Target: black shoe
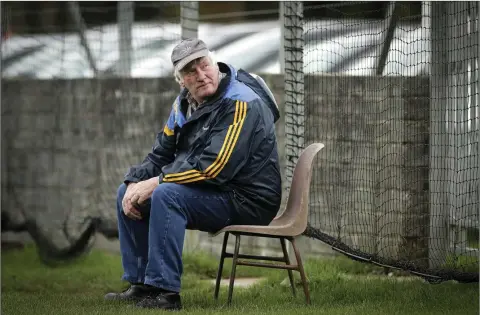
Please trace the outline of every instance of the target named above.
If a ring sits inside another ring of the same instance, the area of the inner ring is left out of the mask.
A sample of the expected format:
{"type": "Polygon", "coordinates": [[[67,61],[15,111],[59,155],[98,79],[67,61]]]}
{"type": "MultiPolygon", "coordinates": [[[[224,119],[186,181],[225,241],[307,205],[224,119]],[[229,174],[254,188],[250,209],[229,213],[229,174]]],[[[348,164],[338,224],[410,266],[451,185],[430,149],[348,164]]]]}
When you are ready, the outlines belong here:
{"type": "Polygon", "coordinates": [[[152,296],[146,298],[140,302],[137,303],[136,306],[142,308],[149,308],[169,310],[181,310],[182,308],[180,295],[177,293],[160,293],[157,295],[152,297],[152,296]]]}
{"type": "Polygon", "coordinates": [[[104,298],[106,300],[111,300],[140,301],[151,296],[155,296],[159,293],[154,288],[147,286],[143,284],[136,284],[131,286],[122,292],[118,293],[107,293],[104,298]]]}

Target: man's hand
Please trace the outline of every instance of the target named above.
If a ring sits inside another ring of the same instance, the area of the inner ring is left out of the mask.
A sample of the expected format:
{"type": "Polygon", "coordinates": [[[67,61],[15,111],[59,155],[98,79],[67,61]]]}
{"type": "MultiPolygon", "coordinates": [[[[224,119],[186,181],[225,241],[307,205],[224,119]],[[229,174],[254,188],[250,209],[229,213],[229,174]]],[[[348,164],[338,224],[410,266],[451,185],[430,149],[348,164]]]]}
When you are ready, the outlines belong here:
{"type": "Polygon", "coordinates": [[[132,183],[134,182],[128,184],[125,194],[122,201],[122,205],[123,211],[127,217],[128,217],[134,220],[138,220],[141,219],[141,215],[139,211],[132,206],[131,200],[134,189],[137,184],[138,183],[132,183]]]}
{"type": "Polygon", "coordinates": [[[127,187],[126,192],[122,201],[123,210],[126,216],[134,220],[138,220],[142,219],[141,213],[134,207],[142,204],[146,200],[151,197],[154,190],[158,185],[158,177],[155,177],[148,180],[137,183],[130,183],[127,187]]]}

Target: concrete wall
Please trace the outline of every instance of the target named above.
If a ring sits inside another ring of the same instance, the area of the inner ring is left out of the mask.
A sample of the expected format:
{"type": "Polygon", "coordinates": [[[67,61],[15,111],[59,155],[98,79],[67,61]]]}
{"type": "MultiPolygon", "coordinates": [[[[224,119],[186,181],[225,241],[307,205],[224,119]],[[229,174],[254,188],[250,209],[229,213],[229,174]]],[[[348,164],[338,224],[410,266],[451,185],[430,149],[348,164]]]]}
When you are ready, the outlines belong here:
{"type": "MultiPolygon", "coordinates": [[[[69,242],[61,230],[62,224],[68,217],[72,235],[80,228],[84,217],[92,213],[103,217],[111,226],[115,226],[115,198],[116,190],[129,166],[142,160],[153,144],[156,132],[161,130],[179,88],[172,79],[122,79],[55,81],[2,81],[2,211],[6,210],[14,222],[20,222],[27,217],[39,222],[43,232],[60,248],[69,242]]],[[[326,77],[306,78],[306,109],[307,117],[306,142],[322,141],[327,147],[321,152],[313,181],[311,225],[360,249],[394,257],[418,255],[423,257],[423,252],[412,252],[413,247],[425,249],[428,187],[424,186],[427,180],[428,126],[428,81],[415,78],[380,78],[326,77]]],[[[186,250],[203,249],[219,254],[222,236],[213,238],[205,233],[191,232],[187,236],[186,250]]],[[[258,240],[246,237],[244,242],[247,246],[245,252],[280,252],[279,240],[258,240]]],[[[304,238],[300,245],[305,254],[316,255],[333,254],[328,246],[316,240],[304,238]]],[[[283,111],[283,78],[279,76],[264,76],[283,111]]],[[[282,165],[284,167],[284,112],[281,120],[276,125],[282,165]]]]}

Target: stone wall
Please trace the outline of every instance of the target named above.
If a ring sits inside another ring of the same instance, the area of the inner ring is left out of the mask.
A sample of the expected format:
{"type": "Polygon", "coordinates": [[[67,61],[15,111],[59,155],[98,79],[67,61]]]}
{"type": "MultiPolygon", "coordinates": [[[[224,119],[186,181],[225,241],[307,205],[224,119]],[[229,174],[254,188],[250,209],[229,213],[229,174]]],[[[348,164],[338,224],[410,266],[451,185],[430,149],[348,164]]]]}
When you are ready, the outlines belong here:
{"type": "Polygon", "coordinates": [[[429,87],[428,79],[415,77],[327,77],[309,77],[306,82],[306,145],[318,141],[325,143],[326,147],[319,153],[319,163],[313,176],[310,222],[323,232],[336,238],[357,250],[387,258],[413,261],[418,264],[427,264],[427,252],[429,213],[428,193],[429,87]]]}
{"type": "MultiPolygon", "coordinates": [[[[2,80],[2,211],[7,211],[12,222],[19,223],[28,218],[36,221],[57,246],[66,246],[68,240],[63,233],[62,224],[67,218],[72,218],[72,235],[76,227],[81,226],[81,219],[89,214],[99,215],[112,226],[116,226],[115,211],[116,190],[129,166],[142,160],[151,147],[157,132],[161,130],[178,90],[176,83],[171,79],[121,79],[54,81],[20,81],[2,80]]],[[[428,81],[418,79],[333,77],[324,76],[306,79],[306,145],[315,141],[325,142],[326,147],[320,154],[313,181],[310,220],[313,226],[365,251],[400,257],[402,249],[409,251],[415,247],[424,247],[428,190],[424,185],[428,179],[428,94],[428,81]]],[[[282,111],[282,118],[276,125],[282,168],[285,164],[284,141],[283,76],[264,76],[265,80],[272,90],[282,111]]],[[[186,250],[201,249],[219,253],[222,236],[212,238],[207,233],[188,232],[186,250]]],[[[246,252],[281,252],[279,240],[260,240],[245,237],[246,252]]],[[[317,240],[303,238],[300,246],[306,254],[315,255],[333,254],[328,246],[317,240]]]]}

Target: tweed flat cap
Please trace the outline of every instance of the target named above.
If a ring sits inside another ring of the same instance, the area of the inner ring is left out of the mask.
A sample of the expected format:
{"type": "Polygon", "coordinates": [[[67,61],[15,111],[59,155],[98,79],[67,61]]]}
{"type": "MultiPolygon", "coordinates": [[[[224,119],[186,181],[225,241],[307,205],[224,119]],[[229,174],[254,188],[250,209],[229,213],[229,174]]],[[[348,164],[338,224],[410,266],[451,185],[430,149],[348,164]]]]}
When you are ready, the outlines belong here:
{"type": "Polygon", "coordinates": [[[202,40],[196,39],[186,39],[181,41],[178,45],[174,47],[173,52],[172,50],[171,60],[176,70],[180,70],[184,67],[190,62],[198,58],[207,56],[209,51],[206,45],[202,40]]]}

